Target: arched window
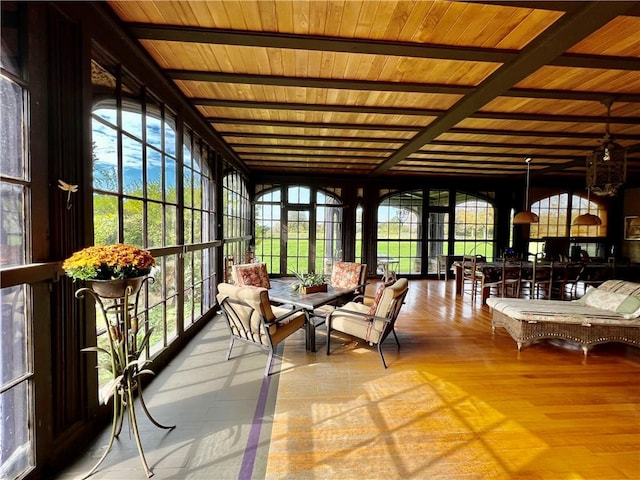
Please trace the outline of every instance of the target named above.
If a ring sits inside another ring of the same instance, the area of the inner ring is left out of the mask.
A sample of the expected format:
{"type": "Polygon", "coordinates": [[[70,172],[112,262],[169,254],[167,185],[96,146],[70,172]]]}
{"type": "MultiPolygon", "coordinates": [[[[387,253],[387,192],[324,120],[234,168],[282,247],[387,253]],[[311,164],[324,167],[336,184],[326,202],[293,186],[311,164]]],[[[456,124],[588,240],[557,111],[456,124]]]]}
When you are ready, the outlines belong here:
{"type": "Polygon", "coordinates": [[[543,253],[546,237],[588,237],[583,241],[576,240],[576,244],[581,246],[591,256],[600,256],[604,253],[597,251],[602,242],[588,240],[594,237],[605,237],[607,232],[607,211],[596,202],[580,195],[567,193],[562,193],[543,198],[531,204],[531,211],[539,215],[539,223],[531,225],[529,251],[534,254],[543,253]],[[571,226],[577,216],[588,212],[598,216],[603,221],[601,226],[571,226]]]}
{"type": "Polygon", "coordinates": [[[293,272],[305,273],[309,271],[329,273],[334,260],[342,258],[342,206],[339,189],[318,189],[301,185],[279,186],[262,185],[258,187],[262,191],[256,196],[255,207],[255,251],[257,259],[267,264],[267,268],[270,273],[287,275],[293,272]]]}
{"type": "Polygon", "coordinates": [[[455,255],[473,254],[482,255],[491,260],[495,257],[495,248],[494,231],[495,227],[494,206],[487,200],[467,193],[457,192],[456,196],[455,213],[454,248],[455,255]]]}

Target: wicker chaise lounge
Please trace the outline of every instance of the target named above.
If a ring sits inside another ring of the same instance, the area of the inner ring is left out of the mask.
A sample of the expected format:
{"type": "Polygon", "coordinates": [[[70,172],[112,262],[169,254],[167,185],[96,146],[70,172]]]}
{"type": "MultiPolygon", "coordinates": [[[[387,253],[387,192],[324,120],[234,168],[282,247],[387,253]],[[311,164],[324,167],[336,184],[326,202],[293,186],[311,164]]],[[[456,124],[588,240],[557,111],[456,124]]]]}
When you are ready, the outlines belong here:
{"type": "Polygon", "coordinates": [[[504,298],[491,298],[486,301],[492,311],[492,332],[498,327],[504,327],[516,342],[519,350],[525,346],[543,339],[552,338],[568,340],[580,344],[586,357],[590,347],[597,344],[612,342],[619,342],[640,347],[640,283],[617,280],[609,280],[597,288],[590,288],[582,299],[574,301],[535,300],[504,298]]]}

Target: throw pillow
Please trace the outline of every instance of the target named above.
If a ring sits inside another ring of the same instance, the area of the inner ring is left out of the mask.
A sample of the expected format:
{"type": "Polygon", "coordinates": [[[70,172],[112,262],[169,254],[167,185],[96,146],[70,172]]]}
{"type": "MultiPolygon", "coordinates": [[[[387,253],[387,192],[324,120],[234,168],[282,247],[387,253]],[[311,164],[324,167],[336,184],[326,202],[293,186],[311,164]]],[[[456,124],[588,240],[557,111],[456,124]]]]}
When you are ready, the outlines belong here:
{"type": "Polygon", "coordinates": [[[594,289],[589,295],[586,300],[586,305],[592,307],[608,311],[616,312],[621,303],[627,298],[628,295],[594,289]]]}
{"type": "Polygon", "coordinates": [[[630,295],[617,307],[616,312],[625,315],[625,318],[636,318],[634,317],[627,317],[627,315],[635,313],[639,311],[640,307],[640,297],[634,296],[635,295],[630,295]]]}
{"type": "Polygon", "coordinates": [[[372,304],[371,303],[370,308],[368,314],[373,315],[375,315],[377,308],[386,287],[386,286],[387,285],[383,284],[378,287],[378,288],[372,304]]]}
{"type": "Polygon", "coordinates": [[[254,286],[269,289],[270,285],[269,278],[267,273],[266,264],[262,263],[257,263],[253,264],[236,265],[236,272],[238,285],[245,286],[254,286]]]}
{"type": "Polygon", "coordinates": [[[589,286],[582,297],[572,301],[579,304],[586,304],[587,299],[588,297],[592,292],[596,290],[596,288],[592,286],[589,286]]]}
{"type": "Polygon", "coordinates": [[[359,263],[338,261],[333,264],[331,279],[331,286],[338,288],[352,288],[359,285],[361,272],[363,265],[359,263]]]}

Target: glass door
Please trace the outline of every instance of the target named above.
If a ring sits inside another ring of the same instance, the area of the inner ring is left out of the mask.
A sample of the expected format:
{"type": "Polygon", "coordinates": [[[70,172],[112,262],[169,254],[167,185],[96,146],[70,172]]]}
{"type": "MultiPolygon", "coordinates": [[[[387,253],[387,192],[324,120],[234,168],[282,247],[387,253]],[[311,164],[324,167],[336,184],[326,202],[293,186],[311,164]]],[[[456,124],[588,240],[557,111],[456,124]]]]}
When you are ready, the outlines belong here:
{"type": "Polygon", "coordinates": [[[312,242],[310,224],[310,209],[306,208],[297,208],[293,209],[287,209],[286,223],[283,227],[284,231],[282,236],[286,246],[285,250],[286,252],[286,267],[283,273],[290,274],[294,272],[302,273],[306,273],[310,270],[309,266],[313,264],[314,255],[310,248],[312,242]]]}

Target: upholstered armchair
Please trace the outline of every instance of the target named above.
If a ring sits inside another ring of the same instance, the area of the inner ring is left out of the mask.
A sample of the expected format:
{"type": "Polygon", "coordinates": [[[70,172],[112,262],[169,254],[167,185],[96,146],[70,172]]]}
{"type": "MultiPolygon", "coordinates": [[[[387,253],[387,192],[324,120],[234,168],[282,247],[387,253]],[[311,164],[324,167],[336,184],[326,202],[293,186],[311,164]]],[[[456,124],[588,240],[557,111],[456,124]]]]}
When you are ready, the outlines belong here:
{"type": "Polygon", "coordinates": [[[402,278],[388,286],[381,285],[372,304],[366,305],[357,301],[350,302],[334,310],[326,318],[327,336],[327,355],[331,354],[330,341],[332,331],[338,331],[362,339],[370,345],[377,345],[377,349],[384,367],[387,367],[382,351],[382,344],[388,335],[392,333],[399,349],[400,345],[394,328],[396,320],[408,291],[408,282],[406,278],[402,278]]]}
{"type": "Polygon", "coordinates": [[[231,358],[232,349],[236,340],[253,345],[268,352],[268,358],[264,376],[270,375],[277,345],[308,323],[308,313],[302,308],[288,309],[271,305],[267,289],[260,287],[231,285],[226,283],[219,283],[217,298],[229,328],[231,336],[227,354],[227,361],[231,358]]]}
{"type": "Polygon", "coordinates": [[[318,308],[313,311],[313,317],[317,319],[315,322],[316,326],[320,326],[328,314],[334,310],[337,305],[343,304],[351,300],[360,295],[364,295],[367,282],[367,264],[353,262],[337,261],[333,263],[331,275],[330,284],[335,289],[353,289],[353,294],[341,298],[333,305],[324,305],[318,308]]]}

